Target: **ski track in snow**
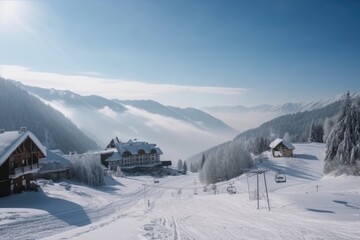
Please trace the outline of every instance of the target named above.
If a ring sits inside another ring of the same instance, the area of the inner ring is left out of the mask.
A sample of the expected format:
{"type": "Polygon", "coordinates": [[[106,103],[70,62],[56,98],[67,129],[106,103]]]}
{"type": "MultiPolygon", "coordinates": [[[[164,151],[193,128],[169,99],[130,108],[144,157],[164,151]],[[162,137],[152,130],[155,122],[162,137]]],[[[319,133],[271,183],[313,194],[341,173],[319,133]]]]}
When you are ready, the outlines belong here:
{"type": "Polygon", "coordinates": [[[274,171],[266,172],[271,210],[268,212],[265,190],[260,176],[260,210],[256,209],[257,203],[254,197],[257,177],[249,178],[250,190],[250,202],[245,175],[232,180],[238,194],[230,195],[225,192],[229,182],[218,183],[219,194],[214,195],[213,191],[203,192],[203,186],[198,182],[196,174],[192,174],[160,178],[160,183],[154,185],[150,177],[118,178],[122,185],[113,191],[100,191],[74,184],[71,191],[67,192],[56,185],[43,188],[48,197],[67,198],[82,207],[56,208],[49,213],[33,212],[31,208],[7,208],[0,202],[0,239],[150,239],[188,240],[197,239],[324,239],[328,240],[349,239],[360,239],[360,177],[322,177],[322,171],[324,144],[295,144],[297,157],[290,159],[275,159],[268,155],[269,160],[259,163],[258,168],[282,169],[287,175],[287,183],[276,184],[273,179],[275,175],[274,171]],[[147,183],[145,200],[143,183],[147,183]],[[134,231],[127,236],[124,231],[134,231]],[[104,232],[111,233],[104,237],[104,232]],[[194,195],[195,188],[198,194],[194,195]]]}

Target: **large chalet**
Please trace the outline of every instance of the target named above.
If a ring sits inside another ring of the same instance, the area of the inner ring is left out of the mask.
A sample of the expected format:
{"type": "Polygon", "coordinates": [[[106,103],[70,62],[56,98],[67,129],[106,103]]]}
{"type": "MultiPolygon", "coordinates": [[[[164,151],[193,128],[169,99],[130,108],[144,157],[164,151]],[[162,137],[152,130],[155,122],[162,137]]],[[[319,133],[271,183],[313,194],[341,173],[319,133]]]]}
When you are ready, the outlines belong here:
{"type": "Polygon", "coordinates": [[[130,140],[127,142],[121,142],[117,137],[111,140],[111,141],[101,155],[102,161],[104,165],[109,167],[112,170],[116,170],[118,166],[123,170],[128,170],[146,168],[150,168],[158,166],[161,166],[160,157],[163,153],[161,149],[154,144],[134,140],[130,140]]]}
{"type": "Polygon", "coordinates": [[[30,182],[33,178],[33,174],[39,171],[39,159],[46,157],[46,151],[44,147],[36,137],[36,136],[23,127],[18,131],[6,131],[2,129],[0,131],[0,197],[9,195],[12,193],[20,192],[31,187],[30,182]]]}

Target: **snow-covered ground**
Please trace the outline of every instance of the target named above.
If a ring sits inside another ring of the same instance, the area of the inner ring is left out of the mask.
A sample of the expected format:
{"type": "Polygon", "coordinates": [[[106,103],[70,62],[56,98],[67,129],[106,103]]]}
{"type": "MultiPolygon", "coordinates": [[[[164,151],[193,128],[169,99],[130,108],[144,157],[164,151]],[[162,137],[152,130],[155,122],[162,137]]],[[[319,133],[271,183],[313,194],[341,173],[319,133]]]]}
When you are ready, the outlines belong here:
{"type": "Polygon", "coordinates": [[[215,195],[213,190],[204,191],[195,174],[165,177],[160,179],[160,183],[153,183],[153,178],[144,176],[124,178],[116,178],[109,180],[106,186],[99,188],[91,188],[75,182],[69,182],[72,186],[70,190],[65,190],[64,184],[45,185],[39,193],[31,192],[14,195],[0,199],[0,239],[177,239],[360,239],[360,178],[347,176],[333,177],[322,175],[324,144],[295,144],[296,149],[294,158],[279,158],[275,159],[268,154],[268,160],[258,163],[256,167],[271,169],[266,175],[271,211],[268,210],[263,175],[259,177],[260,193],[260,209],[257,211],[256,190],[256,175],[249,178],[249,193],[246,175],[217,184],[218,191],[215,195]],[[285,172],[288,180],[284,183],[275,183],[274,178],[277,170],[285,172]],[[226,190],[231,182],[237,188],[237,194],[229,195],[226,190]],[[147,184],[145,193],[143,184],[147,184]]]}

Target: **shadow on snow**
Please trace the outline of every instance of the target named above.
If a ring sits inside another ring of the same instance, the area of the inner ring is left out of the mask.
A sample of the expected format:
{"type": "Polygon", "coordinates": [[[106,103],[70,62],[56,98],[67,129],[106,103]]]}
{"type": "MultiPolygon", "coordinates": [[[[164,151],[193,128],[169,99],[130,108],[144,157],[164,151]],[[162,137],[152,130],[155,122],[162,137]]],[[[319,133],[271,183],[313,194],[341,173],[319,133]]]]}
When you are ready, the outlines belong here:
{"type": "Polygon", "coordinates": [[[42,210],[47,212],[53,216],[66,223],[70,225],[78,226],[83,226],[87,225],[92,222],[83,208],[83,207],[73,202],[63,199],[52,197],[47,196],[41,189],[39,192],[26,192],[18,194],[11,195],[7,197],[2,198],[0,202],[0,208],[26,208],[42,210]]]}

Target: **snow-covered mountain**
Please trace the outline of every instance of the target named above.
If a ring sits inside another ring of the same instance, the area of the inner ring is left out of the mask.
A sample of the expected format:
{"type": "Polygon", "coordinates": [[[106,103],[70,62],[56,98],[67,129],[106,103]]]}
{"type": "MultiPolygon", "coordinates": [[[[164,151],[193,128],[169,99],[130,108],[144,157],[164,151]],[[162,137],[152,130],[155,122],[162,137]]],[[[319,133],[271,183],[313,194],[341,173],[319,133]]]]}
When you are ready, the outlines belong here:
{"type": "MultiPolygon", "coordinates": [[[[280,116],[282,115],[294,113],[307,111],[311,111],[317,109],[327,106],[344,98],[345,94],[346,93],[342,93],[335,96],[328,98],[320,100],[301,103],[290,103],[292,102],[276,105],[271,105],[265,104],[252,107],[246,107],[241,105],[233,106],[217,106],[207,107],[203,108],[203,110],[227,123],[229,125],[241,132],[258,126],[265,122],[280,116]]],[[[360,92],[355,92],[351,93],[351,98],[360,97],[360,92]]]]}
{"type": "MultiPolygon", "coordinates": [[[[317,101],[313,101],[301,103],[290,103],[292,102],[276,105],[271,105],[267,104],[259,105],[252,107],[246,107],[241,105],[233,106],[219,106],[205,107],[202,109],[211,113],[215,112],[220,113],[237,113],[260,112],[265,112],[263,113],[272,112],[283,114],[294,113],[298,112],[309,111],[321,108],[340,100],[344,99],[345,94],[342,93],[335,96],[317,101]]],[[[352,98],[358,97],[360,96],[360,92],[352,92],[351,95],[352,98]]]]}
{"type": "Polygon", "coordinates": [[[102,146],[105,147],[113,137],[118,136],[120,140],[126,141],[134,138],[158,144],[164,151],[164,159],[176,160],[179,158],[187,157],[199,151],[220,143],[234,137],[238,132],[233,129],[220,120],[200,110],[192,108],[181,108],[166,106],[154,101],[148,100],[132,100],[124,101],[107,99],[100,96],[82,96],[73,92],[51,89],[46,89],[21,85],[25,89],[42,100],[61,112],[71,120],[86,134],[102,146]],[[190,137],[193,141],[188,141],[190,137]]]}
{"type": "Polygon", "coordinates": [[[8,131],[18,130],[20,127],[25,126],[38,137],[41,142],[50,149],[60,149],[64,152],[73,151],[83,152],[100,148],[97,144],[80,131],[72,122],[59,112],[45,104],[37,98],[31,95],[26,91],[21,88],[12,81],[5,80],[0,77],[0,87],[1,91],[0,98],[0,128],[4,129],[8,131]]]}

